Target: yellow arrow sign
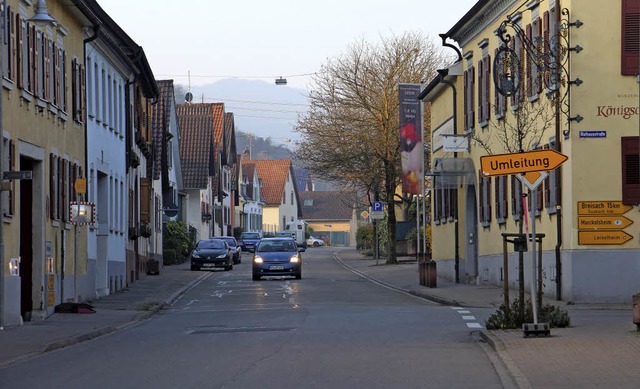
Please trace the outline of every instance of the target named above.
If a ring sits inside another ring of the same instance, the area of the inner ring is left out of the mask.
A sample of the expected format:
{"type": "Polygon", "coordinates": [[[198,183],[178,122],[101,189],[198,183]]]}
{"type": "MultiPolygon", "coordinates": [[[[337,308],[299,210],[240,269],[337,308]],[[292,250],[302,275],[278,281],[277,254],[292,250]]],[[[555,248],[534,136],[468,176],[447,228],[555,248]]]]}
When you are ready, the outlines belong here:
{"type": "Polygon", "coordinates": [[[615,215],[617,216],[582,216],[578,217],[578,228],[586,230],[614,230],[623,229],[633,224],[633,221],[623,216],[615,215]]]}
{"type": "Polygon", "coordinates": [[[626,243],[633,239],[633,236],[621,230],[614,230],[610,231],[578,231],[578,245],[621,245],[626,243]]]}
{"type": "Polygon", "coordinates": [[[547,171],[555,169],[568,159],[568,157],[554,150],[548,149],[543,150],[538,150],[521,153],[516,153],[484,156],[480,157],[482,173],[486,176],[495,176],[540,171],[547,171]]]}
{"type": "Polygon", "coordinates": [[[624,204],[620,201],[578,201],[578,215],[592,216],[605,215],[621,215],[627,212],[633,208],[631,205],[624,204]]]}

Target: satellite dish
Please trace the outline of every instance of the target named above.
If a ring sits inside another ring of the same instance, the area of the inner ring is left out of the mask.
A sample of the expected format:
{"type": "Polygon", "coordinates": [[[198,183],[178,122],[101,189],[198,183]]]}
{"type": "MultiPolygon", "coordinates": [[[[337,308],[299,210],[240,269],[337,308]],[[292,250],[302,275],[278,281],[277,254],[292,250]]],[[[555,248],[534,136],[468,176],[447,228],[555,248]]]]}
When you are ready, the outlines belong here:
{"type": "Polygon", "coordinates": [[[185,96],[185,101],[190,103],[193,99],[193,94],[191,92],[187,92],[185,96]]]}

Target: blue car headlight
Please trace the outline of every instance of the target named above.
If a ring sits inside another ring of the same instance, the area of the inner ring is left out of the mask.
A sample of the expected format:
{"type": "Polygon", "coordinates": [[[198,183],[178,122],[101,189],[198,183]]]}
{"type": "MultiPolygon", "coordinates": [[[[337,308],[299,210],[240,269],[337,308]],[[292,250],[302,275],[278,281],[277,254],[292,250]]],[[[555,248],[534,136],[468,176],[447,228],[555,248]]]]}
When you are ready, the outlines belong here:
{"type": "Polygon", "coordinates": [[[218,258],[224,258],[228,255],[224,254],[221,254],[216,257],[218,258]]]}
{"type": "Polygon", "coordinates": [[[291,263],[298,263],[300,259],[298,255],[295,255],[291,257],[290,260],[291,263]]]}
{"type": "Polygon", "coordinates": [[[257,255],[253,258],[254,263],[259,264],[263,263],[263,261],[262,257],[261,257],[257,255]]]}
{"type": "Polygon", "coordinates": [[[200,255],[196,253],[192,253],[191,257],[194,258],[199,259],[197,258],[201,258],[201,257],[200,255]]]}

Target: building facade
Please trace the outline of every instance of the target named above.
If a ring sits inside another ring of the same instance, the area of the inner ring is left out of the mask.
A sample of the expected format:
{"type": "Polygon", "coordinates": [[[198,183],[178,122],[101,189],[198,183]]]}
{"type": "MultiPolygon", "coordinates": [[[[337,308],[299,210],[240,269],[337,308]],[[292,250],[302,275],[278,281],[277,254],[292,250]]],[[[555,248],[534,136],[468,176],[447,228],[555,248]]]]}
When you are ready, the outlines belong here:
{"type": "Polygon", "coordinates": [[[432,188],[433,258],[438,260],[438,273],[460,282],[505,284],[516,290],[522,284],[531,291],[532,264],[539,276],[537,281],[546,296],[573,302],[626,302],[637,289],[637,275],[640,268],[640,242],[638,208],[640,201],[639,146],[640,142],[637,19],[640,12],[637,1],[617,0],[604,5],[598,1],[523,0],[484,0],[479,2],[442,37],[444,46],[455,47],[447,40],[456,42],[460,48],[458,60],[433,79],[420,95],[431,107],[432,155],[431,166],[432,188]],[[531,240],[525,253],[514,252],[513,235],[535,232],[538,240],[536,264],[531,263],[531,240]],[[550,160],[539,159],[540,167],[524,170],[522,161],[531,157],[535,150],[549,156],[565,155],[568,159],[556,169],[544,167],[550,160]],[[521,165],[517,173],[495,174],[482,163],[493,157],[521,165]]]}

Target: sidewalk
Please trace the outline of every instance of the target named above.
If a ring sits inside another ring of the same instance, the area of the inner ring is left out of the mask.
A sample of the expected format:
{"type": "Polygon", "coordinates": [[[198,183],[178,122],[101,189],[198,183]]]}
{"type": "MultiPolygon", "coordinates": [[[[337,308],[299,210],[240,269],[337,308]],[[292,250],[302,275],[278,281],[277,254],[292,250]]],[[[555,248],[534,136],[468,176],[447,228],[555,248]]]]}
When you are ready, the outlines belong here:
{"type": "MultiPolygon", "coordinates": [[[[569,311],[572,323],[570,328],[560,329],[552,328],[550,337],[524,337],[522,330],[491,331],[480,329],[480,335],[498,354],[502,368],[508,370],[513,386],[524,388],[600,387],[635,388],[640,381],[640,369],[637,364],[640,353],[640,335],[632,321],[631,305],[567,305],[558,303],[569,311]]],[[[0,334],[0,368],[37,354],[53,350],[97,337],[134,324],[151,316],[211,274],[207,272],[190,272],[188,264],[163,267],[158,276],[149,276],[135,283],[124,291],[99,299],[92,303],[97,313],[89,314],[54,314],[41,322],[29,322],[22,326],[5,328],[0,334]]],[[[437,288],[420,287],[417,263],[413,261],[390,266],[362,255],[352,248],[334,248],[334,257],[348,269],[374,282],[446,305],[465,307],[473,313],[474,308],[486,312],[498,308],[503,301],[501,287],[458,284],[439,278],[437,288]]]]}
{"type": "MultiPolygon", "coordinates": [[[[525,338],[522,330],[510,330],[490,331],[482,328],[480,335],[497,353],[512,379],[514,386],[521,388],[600,388],[604,387],[619,388],[640,388],[640,368],[637,363],[640,352],[640,335],[632,321],[632,310],[631,301],[626,305],[568,305],[562,302],[544,301],[555,304],[568,311],[571,318],[571,328],[551,328],[551,336],[530,336],[525,338]]],[[[351,270],[386,286],[419,296],[446,305],[456,305],[469,308],[473,314],[473,308],[498,308],[503,302],[502,289],[494,286],[457,284],[439,277],[436,289],[419,285],[418,265],[415,261],[398,265],[385,265],[383,260],[377,261],[361,255],[354,249],[336,250],[335,258],[351,270]]],[[[512,300],[515,293],[511,292],[512,300]]]]}
{"type": "Polygon", "coordinates": [[[151,275],[134,283],[129,288],[90,303],[97,312],[88,314],[72,313],[55,313],[42,322],[27,322],[21,326],[9,326],[0,332],[0,368],[37,354],[50,351],[94,338],[123,328],[150,317],[169,304],[186,291],[211,274],[206,272],[191,272],[188,264],[166,266],[160,269],[160,275],[151,275]]]}

